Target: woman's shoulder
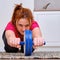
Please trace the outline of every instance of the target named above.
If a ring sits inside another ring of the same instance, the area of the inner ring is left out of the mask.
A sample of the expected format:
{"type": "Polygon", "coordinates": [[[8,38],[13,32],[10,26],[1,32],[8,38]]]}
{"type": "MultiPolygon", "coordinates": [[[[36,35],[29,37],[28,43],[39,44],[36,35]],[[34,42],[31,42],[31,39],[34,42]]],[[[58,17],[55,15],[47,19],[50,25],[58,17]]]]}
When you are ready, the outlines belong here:
{"type": "Polygon", "coordinates": [[[34,20],[33,19],[30,29],[32,30],[37,27],[39,27],[38,22],[34,20]]]}
{"type": "Polygon", "coordinates": [[[36,20],[32,20],[32,23],[37,23],[37,21],[36,20]]]}
{"type": "Polygon", "coordinates": [[[11,23],[13,22],[9,21],[5,29],[6,30],[14,30],[15,28],[15,26],[11,23]]]}
{"type": "Polygon", "coordinates": [[[9,24],[9,26],[13,25],[11,21],[10,20],[7,24],[8,27],[9,24]]]}

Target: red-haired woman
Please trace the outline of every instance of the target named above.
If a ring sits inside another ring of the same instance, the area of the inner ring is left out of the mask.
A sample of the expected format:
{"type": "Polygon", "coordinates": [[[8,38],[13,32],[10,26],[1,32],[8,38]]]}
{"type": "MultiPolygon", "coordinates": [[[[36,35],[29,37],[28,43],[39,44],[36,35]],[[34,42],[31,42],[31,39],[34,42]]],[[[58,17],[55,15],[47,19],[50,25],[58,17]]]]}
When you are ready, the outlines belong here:
{"type": "Polygon", "coordinates": [[[22,4],[17,4],[14,10],[11,21],[8,23],[6,27],[3,35],[3,39],[5,46],[6,47],[4,47],[6,52],[18,52],[19,50],[19,48],[21,48],[20,52],[24,52],[24,47],[19,44],[22,40],[23,42],[24,32],[26,29],[28,30],[31,30],[32,32],[33,40],[34,44],[33,49],[38,46],[42,46],[43,45],[43,41],[42,34],[40,28],[38,24],[33,18],[33,16],[31,10],[27,8],[22,7],[22,4]]]}

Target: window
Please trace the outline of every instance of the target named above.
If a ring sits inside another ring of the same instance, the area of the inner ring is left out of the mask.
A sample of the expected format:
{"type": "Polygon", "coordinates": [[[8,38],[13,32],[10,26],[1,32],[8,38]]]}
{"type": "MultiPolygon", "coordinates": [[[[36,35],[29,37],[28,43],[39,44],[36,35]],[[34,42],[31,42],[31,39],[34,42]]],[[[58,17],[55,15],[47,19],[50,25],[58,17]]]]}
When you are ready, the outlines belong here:
{"type": "Polygon", "coordinates": [[[60,0],[34,0],[34,11],[60,11],[60,0]]]}

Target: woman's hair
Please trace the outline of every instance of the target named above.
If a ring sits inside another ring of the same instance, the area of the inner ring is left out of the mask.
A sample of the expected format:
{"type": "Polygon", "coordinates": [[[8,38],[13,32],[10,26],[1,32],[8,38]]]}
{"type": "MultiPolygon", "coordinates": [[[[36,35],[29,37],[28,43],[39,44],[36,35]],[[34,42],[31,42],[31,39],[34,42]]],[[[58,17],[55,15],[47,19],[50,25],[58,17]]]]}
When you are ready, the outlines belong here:
{"type": "Polygon", "coordinates": [[[29,22],[29,23],[33,20],[33,16],[31,10],[27,8],[23,8],[22,5],[23,4],[17,4],[14,10],[12,18],[12,22],[15,26],[16,25],[16,21],[22,18],[27,18],[29,22]]]}

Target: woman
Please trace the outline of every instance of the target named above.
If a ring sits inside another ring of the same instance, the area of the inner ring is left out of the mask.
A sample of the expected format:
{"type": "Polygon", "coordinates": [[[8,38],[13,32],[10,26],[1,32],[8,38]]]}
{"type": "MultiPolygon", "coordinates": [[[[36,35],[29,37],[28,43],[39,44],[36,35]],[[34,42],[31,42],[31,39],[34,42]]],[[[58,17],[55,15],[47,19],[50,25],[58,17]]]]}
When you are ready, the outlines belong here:
{"type": "Polygon", "coordinates": [[[32,31],[33,41],[34,44],[33,49],[34,49],[38,46],[42,46],[43,44],[43,40],[41,31],[37,22],[35,21],[34,21],[32,13],[30,9],[22,7],[22,4],[20,4],[16,5],[16,6],[13,13],[11,21],[8,23],[6,27],[3,35],[3,39],[5,46],[6,47],[4,47],[6,52],[16,52],[21,51],[19,52],[24,52],[23,46],[22,46],[19,44],[22,40],[23,42],[24,32],[26,29],[28,30],[31,30],[32,31]],[[18,49],[21,48],[20,50],[18,49]]]}

